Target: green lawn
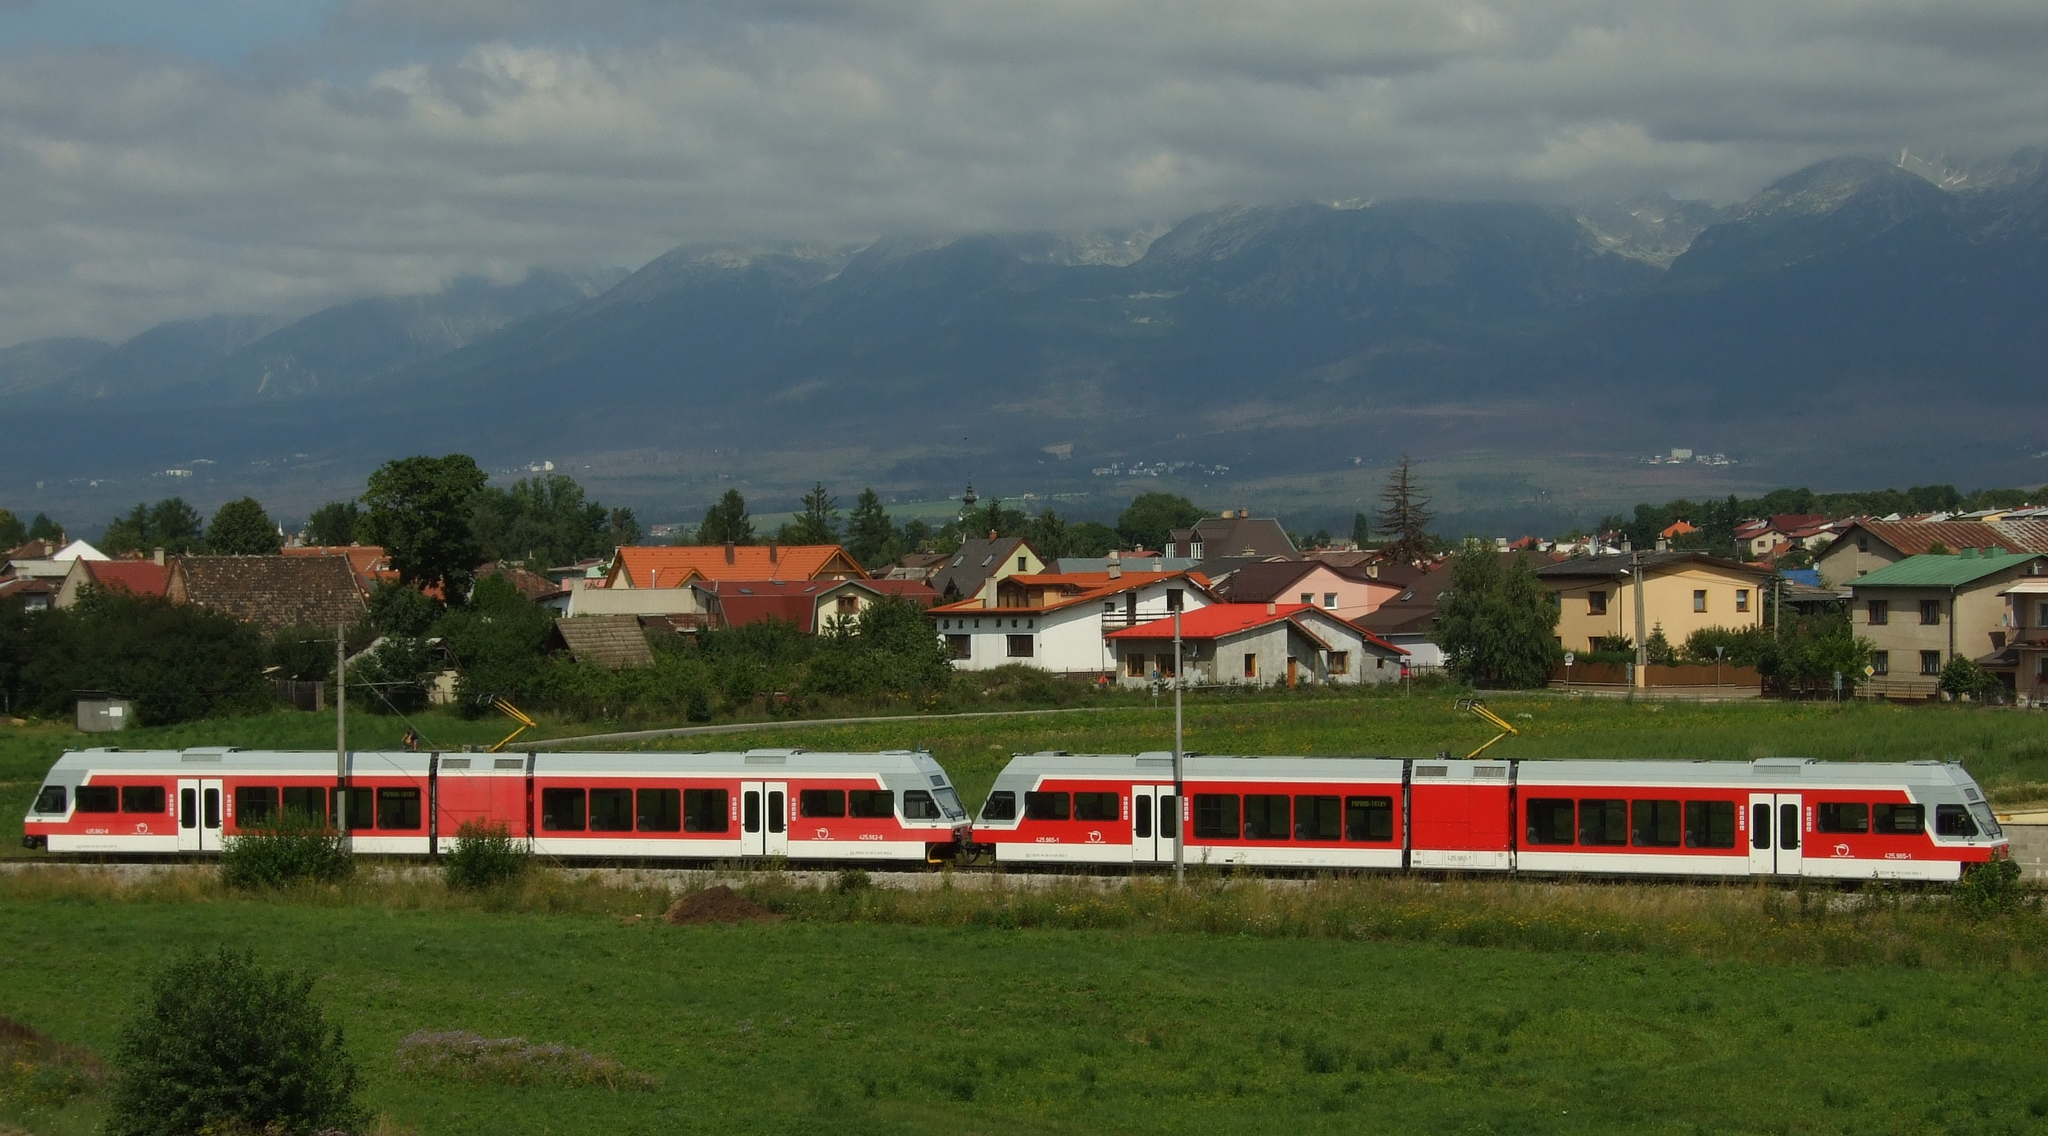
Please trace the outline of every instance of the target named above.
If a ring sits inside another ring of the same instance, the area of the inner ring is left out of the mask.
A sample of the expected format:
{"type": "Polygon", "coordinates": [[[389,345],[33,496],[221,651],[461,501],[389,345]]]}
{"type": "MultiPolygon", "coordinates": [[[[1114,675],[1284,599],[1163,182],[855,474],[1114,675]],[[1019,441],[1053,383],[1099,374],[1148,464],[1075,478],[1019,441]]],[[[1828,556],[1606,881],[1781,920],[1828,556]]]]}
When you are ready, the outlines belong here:
{"type": "MultiPolygon", "coordinates": [[[[678,928],[603,912],[545,914],[304,901],[113,899],[90,892],[53,896],[0,885],[0,1013],[106,1054],[154,968],[178,948],[251,945],[264,961],[310,967],[368,1077],[367,1101],[399,1128],[428,1133],[874,1132],[878,1133],[1241,1132],[2019,1132],[2048,1130],[2048,1035],[2037,978],[2005,968],[1812,967],[1580,952],[1137,932],[948,928],[799,921],[739,927],[678,928]],[[392,1056],[400,1038],[417,1029],[464,1029],[606,1052],[661,1080],[657,1092],[446,1086],[400,1080],[392,1056]]],[[[91,1106],[55,1118],[14,1116],[42,1132],[85,1131],[91,1106]]]]}

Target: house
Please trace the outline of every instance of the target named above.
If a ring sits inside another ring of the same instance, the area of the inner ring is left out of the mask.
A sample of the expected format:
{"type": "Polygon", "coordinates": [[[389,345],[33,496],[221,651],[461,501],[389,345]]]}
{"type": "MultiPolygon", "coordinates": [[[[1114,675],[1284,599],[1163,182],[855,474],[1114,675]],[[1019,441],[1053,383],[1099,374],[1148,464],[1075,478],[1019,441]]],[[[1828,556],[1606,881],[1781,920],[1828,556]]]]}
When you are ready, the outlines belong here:
{"type": "Polygon", "coordinates": [[[880,578],[911,581],[929,585],[932,579],[950,558],[947,554],[937,553],[913,552],[905,555],[883,572],[880,578]]]}
{"type": "Polygon", "coordinates": [[[1117,664],[1105,638],[1107,633],[1165,617],[1175,610],[1192,611],[1213,602],[1207,579],[1194,572],[1120,572],[1013,575],[999,581],[992,597],[937,605],[926,612],[951,652],[957,670],[986,670],[1009,664],[1022,664],[1068,675],[1109,675],[1117,664]]]}
{"type": "Polygon", "coordinates": [[[1194,570],[1200,566],[1200,561],[1183,557],[1168,557],[1161,553],[1113,550],[1103,557],[1062,557],[1052,563],[1046,571],[1057,573],[1101,573],[1109,571],[1112,565],[1127,571],[1173,572],[1194,570]]]}
{"type": "Polygon", "coordinates": [[[1979,659],[1980,663],[2003,677],[2010,676],[2016,703],[2021,706],[2048,706],[2048,578],[2024,576],[2007,585],[2002,594],[2006,601],[2006,625],[2008,633],[2005,649],[1989,659],[1979,659]]]}
{"type": "Polygon", "coordinates": [[[0,577],[0,604],[19,601],[27,611],[46,611],[52,607],[58,587],[45,577],[0,577]]]}
{"type": "Polygon", "coordinates": [[[843,581],[821,592],[814,605],[814,626],[824,633],[852,624],[867,607],[886,598],[901,599],[927,608],[939,602],[939,594],[925,583],[909,580],[870,579],[843,581]]]}
{"type": "Polygon", "coordinates": [[[1439,671],[1445,664],[1445,655],[1433,638],[1440,603],[1449,596],[1451,587],[1451,561],[1446,561],[1427,571],[1421,571],[1403,566],[1392,566],[1382,569],[1382,578],[1407,579],[1401,591],[1381,604],[1372,612],[1353,621],[1355,625],[1408,652],[1407,663],[1412,671],[1439,671]]]}
{"type": "Polygon", "coordinates": [[[380,546],[351,545],[339,546],[320,546],[301,545],[283,547],[281,554],[287,556],[339,556],[347,559],[361,589],[368,596],[381,584],[399,582],[399,574],[392,566],[386,550],[380,546]]]}
{"type": "Polygon", "coordinates": [[[866,578],[866,572],[838,545],[788,546],[768,545],[625,546],[618,549],[602,586],[572,589],[567,597],[566,612],[569,616],[609,614],[710,617],[702,585],[723,581],[764,583],[830,581],[866,578]]]}
{"type": "MultiPolygon", "coordinates": [[[[1992,549],[1966,549],[1954,554],[1923,554],[1906,558],[1852,580],[1850,612],[1854,632],[1872,643],[1871,672],[1864,692],[1881,697],[1932,697],[1937,693],[1939,676],[1947,663],[1958,656],[1986,662],[2009,675],[2018,658],[2002,660],[2016,631],[2028,631],[2014,622],[2013,585],[2043,577],[2048,570],[2048,555],[1992,549]]],[[[2023,620],[2029,614],[2023,601],[2017,614],[2023,620]]]]}
{"type": "Polygon", "coordinates": [[[366,601],[346,557],[302,557],[278,556],[182,556],[171,559],[166,594],[173,603],[191,603],[258,626],[271,633],[298,626],[329,627],[357,622],[367,613],[366,601]]]}
{"type": "Polygon", "coordinates": [[[81,539],[59,546],[50,541],[32,541],[10,552],[5,564],[0,564],[0,578],[19,580],[36,579],[47,581],[51,586],[53,596],[78,560],[107,561],[109,557],[81,539]]]}
{"type": "Polygon", "coordinates": [[[2048,522],[2031,517],[1996,520],[1884,520],[1858,517],[1845,525],[1836,540],[1814,560],[1825,585],[1844,586],[1853,584],[1859,577],[1912,556],[1941,552],[1953,553],[1965,548],[1997,548],[2012,552],[2048,552],[2048,522]]]}
{"type": "Polygon", "coordinates": [[[1201,519],[1190,528],[1172,530],[1165,551],[1168,557],[1181,557],[1199,561],[1221,557],[1236,557],[1301,559],[1301,554],[1277,519],[1251,517],[1246,510],[1224,510],[1218,517],[1201,519]]]}
{"type": "Polygon", "coordinates": [[[1641,573],[1643,606],[1642,635],[1649,636],[1659,629],[1674,647],[1682,645],[1693,632],[1706,628],[1740,628],[1761,626],[1764,595],[1772,580],[1772,573],[1701,552],[1665,551],[1576,558],[1539,566],[1537,576],[1559,607],[1558,640],[1569,651],[1593,649],[1598,639],[1615,637],[1637,640],[1635,573],[1641,573]]]}
{"type": "Polygon", "coordinates": [[[637,617],[629,615],[606,615],[556,621],[551,636],[553,643],[568,651],[577,662],[617,670],[653,664],[653,657],[647,636],[637,617]]]}
{"type": "Polygon", "coordinates": [[[1701,530],[1688,521],[1681,519],[1672,523],[1659,532],[1659,537],[1667,542],[1675,540],[1683,536],[1698,534],[1701,530]]]}
{"type": "Polygon", "coordinates": [[[1826,516],[1817,514],[1782,514],[1740,522],[1734,529],[1734,539],[1744,555],[1754,558],[1770,557],[1779,548],[1817,549],[1832,541],[1836,534],[1837,524],[1826,516]]]}
{"type": "Polygon", "coordinates": [[[1174,648],[1174,620],[1169,617],[1110,632],[1108,636],[1118,681],[1124,686],[1143,686],[1155,680],[1182,678],[1188,685],[1298,685],[1304,683],[1354,685],[1395,681],[1402,675],[1402,661],[1408,652],[1314,604],[1230,603],[1214,604],[1184,612],[1180,620],[1181,658],[1187,674],[1178,676],[1174,648]]]}
{"type": "Polygon", "coordinates": [[[805,633],[827,632],[852,623],[867,606],[892,595],[927,607],[938,598],[930,587],[913,581],[870,580],[818,581],[714,581],[692,585],[701,597],[701,605],[711,626],[741,626],[775,620],[790,624],[805,633]]]}
{"type": "Polygon", "coordinates": [[[1246,564],[1215,583],[1218,599],[1231,604],[1285,603],[1314,605],[1349,621],[1366,615],[1406,590],[1391,579],[1382,580],[1362,572],[1343,570],[1320,560],[1265,561],[1246,564]]]}
{"type": "Polygon", "coordinates": [[[946,604],[987,598],[996,581],[1015,575],[1043,573],[1049,568],[1045,561],[1022,537],[993,537],[964,541],[927,582],[946,604]]]}
{"type": "Polygon", "coordinates": [[[159,549],[154,558],[146,560],[75,560],[54,597],[53,606],[67,609],[77,603],[87,588],[118,590],[145,596],[164,596],[168,592],[169,568],[159,549]]]}

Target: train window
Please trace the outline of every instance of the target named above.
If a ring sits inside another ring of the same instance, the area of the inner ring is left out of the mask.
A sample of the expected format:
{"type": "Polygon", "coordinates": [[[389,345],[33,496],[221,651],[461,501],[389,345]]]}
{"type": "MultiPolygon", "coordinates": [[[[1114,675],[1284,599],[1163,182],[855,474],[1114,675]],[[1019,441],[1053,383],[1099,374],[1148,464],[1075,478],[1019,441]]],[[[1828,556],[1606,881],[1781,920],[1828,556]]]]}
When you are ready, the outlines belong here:
{"type": "Polygon", "coordinates": [[[541,826],[544,831],[584,831],[586,827],[586,792],[580,788],[544,788],[541,792],[541,826]]]}
{"type": "Polygon", "coordinates": [[[1164,839],[1177,839],[1178,835],[1179,807],[1176,798],[1170,794],[1159,797],[1159,836],[1164,839]]]}
{"type": "Polygon", "coordinates": [[[387,787],[377,789],[377,830],[418,830],[421,822],[420,790],[412,787],[387,787]]]}
{"type": "Polygon", "coordinates": [[[589,791],[589,827],[590,831],[622,832],[631,831],[634,814],[633,790],[622,788],[596,788],[589,791]]]}
{"type": "Polygon", "coordinates": [[[843,790],[831,789],[805,789],[799,791],[799,813],[801,817],[822,818],[840,818],[846,816],[846,795],[843,790]]]}
{"type": "Polygon", "coordinates": [[[1878,804],[1873,807],[1872,831],[1880,834],[1899,835],[1919,835],[1925,830],[1924,807],[1917,804],[1878,804]]]}
{"type": "Polygon", "coordinates": [[[849,790],[848,795],[848,816],[855,818],[894,818],[894,793],[889,790],[849,790]]]}
{"type": "Polygon", "coordinates": [[[786,832],[787,810],[786,796],[784,792],[771,790],[767,795],[767,811],[768,830],[771,834],[786,832]]]}
{"type": "Polygon", "coordinates": [[[998,791],[990,793],[984,804],[981,816],[985,821],[1008,821],[1016,819],[1017,813],[1016,794],[1012,791],[998,791]]]}
{"type": "Polygon", "coordinates": [[[271,821],[277,810],[278,793],[276,788],[267,786],[237,786],[235,790],[235,804],[238,826],[245,829],[263,825],[271,821]]]}
{"type": "Polygon", "coordinates": [[[208,829],[219,829],[222,824],[222,790],[214,788],[203,788],[201,792],[203,826],[208,829]]]}
{"type": "Polygon", "coordinates": [[[1735,847],[1735,803],[1730,801],[1686,801],[1685,806],[1685,846],[1692,848],[1731,849],[1735,847]]]}
{"type": "Polygon", "coordinates": [[[53,785],[42,788],[34,804],[34,812],[41,814],[60,814],[65,812],[67,807],[67,793],[64,786],[53,785]]]}
{"type": "Polygon", "coordinates": [[[1148,793],[1140,792],[1133,796],[1133,837],[1143,839],[1152,838],[1152,798],[1148,793]]]}
{"type": "Polygon", "coordinates": [[[160,814],[166,811],[166,789],[160,785],[135,785],[121,787],[122,811],[128,813],[151,813],[160,814]]]}
{"type": "Polygon", "coordinates": [[[1754,849],[1767,849],[1771,847],[1771,805],[1759,803],[1752,806],[1751,844],[1754,849]]]}
{"type": "Polygon", "coordinates": [[[372,829],[374,819],[373,791],[367,788],[352,788],[348,791],[347,812],[347,826],[351,831],[372,829]]]}
{"type": "Polygon", "coordinates": [[[729,830],[729,792],[724,789],[684,789],[682,795],[683,829],[689,832],[725,832],[729,830]]]}
{"type": "Polygon", "coordinates": [[[1795,850],[1799,847],[1801,827],[1799,805],[1787,803],[1779,805],[1779,847],[1784,850],[1795,850]]]}
{"type": "Polygon", "coordinates": [[[1340,798],[1336,796],[1296,796],[1294,800],[1295,831],[1294,838],[1301,841],[1335,841],[1340,839],[1342,827],[1342,812],[1340,798]]]}
{"type": "Polygon", "coordinates": [[[954,789],[949,786],[942,786],[934,789],[934,794],[945,816],[956,819],[964,819],[968,816],[963,804],[954,789]]]}
{"type": "Polygon", "coordinates": [[[1581,799],[1579,803],[1579,844],[1594,846],[1619,846],[1628,844],[1627,802],[1615,799],[1581,799]]]}
{"type": "Polygon", "coordinates": [[[1069,820],[1071,815],[1069,794],[1062,792],[1026,791],[1025,796],[1025,818],[1035,820],[1069,820]]]}
{"type": "Polygon", "coordinates": [[[1574,801],[1567,799],[1532,798],[1528,801],[1526,813],[1526,835],[1528,843],[1534,845],[1570,845],[1574,843],[1575,819],[1574,801]]]}
{"type": "Polygon", "coordinates": [[[1291,836],[1290,813],[1290,799],[1284,795],[1253,794],[1244,797],[1245,818],[1244,833],[1246,839],[1280,841],[1289,840],[1291,836]]]}
{"type": "Polygon", "coordinates": [[[642,832],[677,832],[681,830],[681,791],[677,789],[639,789],[636,794],[636,828],[642,832]]]}
{"type": "Polygon", "coordinates": [[[1936,806],[1935,831],[1938,836],[1973,838],[1978,835],[1978,830],[1966,807],[1961,805],[1945,804],[1936,806]]]}
{"type": "Polygon", "coordinates": [[[1196,794],[1193,798],[1193,825],[1195,838],[1234,840],[1239,838],[1238,820],[1239,804],[1238,796],[1225,794],[1196,794]]]}
{"type": "Polygon", "coordinates": [[[747,833],[758,833],[761,827],[761,809],[760,792],[753,790],[747,790],[742,793],[742,830],[747,833]]]}
{"type": "Polygon", "coordinates": [[[1676,800],[1636,800],[1631,803],[1631,842],[1636,847],[1678,847],[1681,843],[1681,803],[1676,800]]]}
{"type": "Polygon", "coordinates": [[[1114,821],[1120,819],[1121,813],[1120,795],[1115,792],[1082,792],[1074,794],[1074,819],[1084,821],[1114,821]]]}
{"type": "Polygon", "coordinates": [[[918,820],[937,820],[942,818],[938,805],[930,793],[924,790],[912,790],[905,792],[903,799],[903,814],[905,819],[918,820]]]}
{"type": "Polygon", "coordinates": [[[111,813],[119,811],[119,789],[111,786],[83,785],[76,790],[76,810],[82,813],[111,813]]]}
{"type": "Polygon", "coordinates": [[[1345,799],[1345,840],[1355,842],[1389,842],[1393,840],[1393,802],[1391,797],[1385,796],[1354,797],[1345,799]]]}
{"type": "Polygon", "coordinates": [[[1862,834],[1870,831],[1869,805],[1861,802],[1823,802],[1816,805],[1815,819],[1817,831],[1826,833],[1862,834]]]}
{"type": "Polygon", "coordinates": [[[304,787],[286,787],[281,790],[281,808],[284,813],[297,815],[310,820],[323,822],[329,819],[329,806],[328,790],[321,786],[304,787]]]}

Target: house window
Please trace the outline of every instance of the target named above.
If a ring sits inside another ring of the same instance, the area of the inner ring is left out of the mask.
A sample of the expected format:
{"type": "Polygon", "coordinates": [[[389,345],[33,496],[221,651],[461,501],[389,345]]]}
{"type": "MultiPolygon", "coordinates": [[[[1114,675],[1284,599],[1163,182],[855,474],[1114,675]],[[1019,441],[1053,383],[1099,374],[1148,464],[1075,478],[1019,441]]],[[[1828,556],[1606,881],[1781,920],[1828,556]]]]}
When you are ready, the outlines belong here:
{"type": "Polygon", "coordinates": [[[1176,612],[1184,610],[1184,589],[1171,588],[1166,590],[1166,607],[1169,612],[1176,612]]]}
{"type": "Polygon", "coordinates": [[[1176,673],[1175,660],[1171,653],[1161,653],[1156,656],[1156,668],[1161,677],[1172,678],[1176,673]]]}
{"type": "Polygon", "coordinates": [[[1880,676],[1889,675],[1889,651],[1873,651],[1870,658],[1870,662],[1874,675],[1880,676]]]}
{"type": "Polygon", "coordinates": [[[1343,675],[1348,674],[1348,652],[1342,651],[1331,651],[1329,655],[1329,674],[1334,675],[1343,675]]]}
{"type": "Polygon", "coordinates": [[[1867,553],[1869,550],[1869,543],[1867,537],[1859,537],[1856,542],[1856,546],[1859,553],[1867,553]]]}
{"type": "Polygon", "coordinates": [[[836,598],[836,612],[840,615],[857,615],[859,608],[858,597],[847,595],[836,598]]]}
{"type": "Polygon", "coordinates": [[[1314,599],[1314,593],[1310,592],[1303,592],[1299,594],[1299,602],[1304,605],[1313,605],[1314,599]]]}
{"type": "Polygon", "coordinates": [[[1888,624],[1889,605],[1887,600],[1870,600],[1867,605],[1867,623],[1874,626],[1888,624]]]}
{"type": "Polygon", "coordinates": [[[1130,652],[1125,657],[1125,673],[1127,677],[1142,679],[1145,675],[1145,655],[1141,652],[1130,652]]]}
{"type": "Polygon", "coordinates": [[[972,651],[972,636],[963,634],[952,634],[945,637],[948,650],[951,658],[962,660],[970,658],[972,651]]]}
{"type": "Polygon", "coordinates": [[[1323,605],[1325,609],[1335,610],[1338,606],[1338,594],[1334,592],[1326,592],[1324,595],[1323,605]]]}
{"type": "Polygon", "coordinates": [[[2037,605],[2035,628],[2040,629],[2048,629],[2048,601],[2043,601],[2037,605]]]}
{"type": "Polygon", "coordinates": [[[2048,681],[2048,655],[2037,656],[2037,681],[2048,681]]]}
{"type": "Polygon", "coordinates": [[[1606,615],[1608,595],[1604,590],[1597,590],[1587,593],[1588,614],[1594,616],[1606,615]]]}
{"type": "Polygon", "coordinates": [[[1920,673],[1924,676],[1938,676],[1942,670],[1941,652],[1937,650],[1920,651],[1921,668],[1920,673]]]}
{"type": "Polygon", "coordinates": [[[1919,602],[1920,620],[1921,625],[1939,625],[1941,621],[1941,602],[1937,600],[1923,600],[1919,602]]]}
{"type": "Polygon", "coordinates": [[[1707,592],[1703,589],[1696,589],[1693,593],[1693,610],[1700,613],[1707,612],[1707,592]]]}
{"type": "Polygon", "coordinates": [[[1735,610],[1739,613],[1747,613],[1750,609],[1750,589],[1736,589],[1735,610]]]}
{"type": "Polygon", "coordinates": [[[1026,571],[1027,567],[1027,558],[1020,554],[1017,558],[1016,571],[1021,573],[1026,571]]]}
{"type": "MultiPolygon", "coordinates": [[[[1258,677],[1258,657],[1256,653],[1246,653],[1243,657],[1243,677],[1254,679],[1258,677]]],[[[2048,666],[2048,656],[2044,656],[2044,666],[2048,666]]]]}
{"type": "Polygon", "coordinates": [[[1034,636],[1027,634],[1006,636],[1007,644],[1007,656],[1013,658],[1031,658],[1034,653],[1034,636]]]}

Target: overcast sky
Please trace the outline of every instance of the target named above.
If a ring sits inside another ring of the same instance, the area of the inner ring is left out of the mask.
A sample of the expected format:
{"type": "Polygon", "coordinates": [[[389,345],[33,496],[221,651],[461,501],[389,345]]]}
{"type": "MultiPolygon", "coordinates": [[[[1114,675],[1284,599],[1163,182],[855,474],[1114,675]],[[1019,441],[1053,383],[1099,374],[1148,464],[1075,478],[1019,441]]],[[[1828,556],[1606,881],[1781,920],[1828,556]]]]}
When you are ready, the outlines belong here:
{"type": "Polygon", "coordinates": [[[1808,161],[1848,153],[1985,155],[2048,140],[2048,5],[2038,0],[1032,0],[0,0],[0,344],[58,333],[118,338],[162,319],[221,311],[298,312],[363,293],[428,291],[461,272],[515,277],[528,265],[635,267],[682,241],[778,238],[852,240],[916,231],[1090,227],[1181,215],[1228,202],[1431,195],[1579,199],[1648,191],[1734,201],[1808,161]]]}

